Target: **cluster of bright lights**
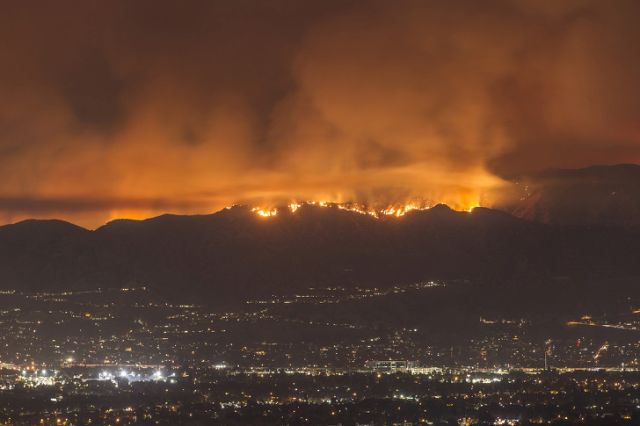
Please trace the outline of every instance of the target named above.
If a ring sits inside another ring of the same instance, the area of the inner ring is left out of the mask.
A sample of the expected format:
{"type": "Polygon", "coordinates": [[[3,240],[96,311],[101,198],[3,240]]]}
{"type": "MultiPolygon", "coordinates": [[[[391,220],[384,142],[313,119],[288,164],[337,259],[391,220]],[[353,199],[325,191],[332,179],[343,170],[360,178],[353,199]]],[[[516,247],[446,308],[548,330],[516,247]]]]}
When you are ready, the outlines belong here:
{"type": "MultiPolygon", "coordinates": [[[[150,376],[121,369],[118,373],[118,377],[125,380],[130,381],[138,381],[151,380],[162,381],[166,379],[165,374],[161,370],[157,370],[150,376]]],[[[98,378],[100,380],[108,380],[110,381],[115,379],[116,375],[109,371],[103,371],[99,373],[98,378]]],[[[169,377],[173,377],[176,375],[173,374],[169,377]]]]}
{"type": "MultiPolygon", "coordinates": [[[[28,370],[26,369],[22,369],[21,371],[21,375],[26,377],[29,373],[33,376],[39,376],[46,377],[51,374],[48,370],[44,369],[43,369],[39,371],[36,369],[32,369],[28,370]]],[[[52,375],[56,375],[58,374],[58,370],[54,370],[52,375]]]]}
{"type": "MultiPolygon", "coordinates": [[[[288,210],[292,213],[296,212],[299,208],[305,205],[309,205],[323,207],[332,207],[347,211],[353,212],[378,218],[387,216],[400,217],[412,211],[423,210],[427,210],[431,206],[424,204],[412,203],[390,206],[383,209],[375,209],[362,204],[354,203],[335,203],[324,201],[306,201],[304,202],[293,202],[288,204],[288,210]]],[[[262,217],[272,217],[278,215],[278,208],[268,207],[270,208],[258,207],[253,207],[251,211],[262,217]]]]}
{"type": "Polygon", "coordinates": [[[112,373],[105,371],[101,372],[100,372],[98,376],[99,380],[113,380],[115,377],[112,373]]]}
{"type": "Polygon", "coordinates": [[[229,366],[225,363],[218,363],[213,365],[213,368],[219,370],[223,369],[227,369],[229,366]]]}
{"type": "Polygon", "coordinates": [[[26,386],[30,387],[49,386],[53,385],[60,380],[59,374],[58,370],[49,371],[45,369],[39,370],[32,368],[28,369],[23,369],[19,378],[26,386]]]}

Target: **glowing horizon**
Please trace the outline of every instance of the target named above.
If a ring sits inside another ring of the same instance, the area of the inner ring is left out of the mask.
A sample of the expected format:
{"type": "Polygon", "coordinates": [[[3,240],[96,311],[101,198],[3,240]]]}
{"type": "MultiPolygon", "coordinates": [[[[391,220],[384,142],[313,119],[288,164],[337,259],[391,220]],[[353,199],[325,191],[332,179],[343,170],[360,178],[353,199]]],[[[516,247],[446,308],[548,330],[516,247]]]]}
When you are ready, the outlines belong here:
{"type": "Polygon", "coordinates": [[[28,218],[60,218],[92,228],[118,218],[145,218],[165,213],[200,214],[238,203],[261,207],[310,199],[365,206],[399,216],[412,205],[443,203],[462,211],[477,205],[491,207],[512,193],[503,190],[515,175],[550,168],[579,168],[597,164],[640,163],[640,83],[640,61],[635,61],[640,28],[630,17],[640,13],[639,3],[581,2],[490,1],[480,7],[476,1],[444,2],[355,2],[310,0],[303,2],[241,2],[230,7],[219,2],[188,2],[177,9],[171,2],[155,1],[152,8],[140,2],[58,3],[40,5],[36,14],[20,1],[5,7],[0,17],[4,46],[0,55],[0,170],[0,224],[28,218]],[[590,25],[575,17],[590,16],[590,25]],[[169,23],[160,32],[158,22],[169,23]]]}

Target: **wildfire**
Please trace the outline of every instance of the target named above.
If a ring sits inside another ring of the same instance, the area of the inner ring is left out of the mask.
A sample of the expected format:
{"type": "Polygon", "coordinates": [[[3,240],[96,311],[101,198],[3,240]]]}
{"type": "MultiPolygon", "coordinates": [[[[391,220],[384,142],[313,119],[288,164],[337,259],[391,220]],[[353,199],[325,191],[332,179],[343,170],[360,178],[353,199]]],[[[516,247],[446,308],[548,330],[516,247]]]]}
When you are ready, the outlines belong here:
{"type": "Polygon", "coordinates": [[[425,210],[431,207],[427,205],[421,205],[410,203],[409,204],[400,206],[393,206],[388,208],[381,211],[382,214],[389,216],[393,216],[398,217],[403,216],[407,213],[411,211],[418,210],[425,210]]]}
{"type": "MultiPolygon", "coordinates": [[[[335,208],[364,215],[368,215],[379,219],[383,217],[401,217],[412,211],[428,210],[430,205],[413,202],[399,205],[394,205],[384,208],[377,209],[366,205],[355,203],[337,203],[325,201],[306,201],[304,202],[292,202],[282,208],[288,209],[290,213],[294,213],[305,205],[316,206],[326,208],[335,208]]],[[[255,207],[250,210],[262,217],[272,217],[277,215],[279,209],[274,207],[255,207]]],[[[477,206],[475,205],[463,210],[470,211],[477,206]]]]}
{"type": "Polygon", "coordinates": [[[480,204],[475,203],[477,204],[473,204],[468,207],[467,207],[466,211],[468,212],[472,212],[475,208],[481,207],[480,204]]]}
{"type": "Polygon", "coordinates": [[[259,208],[255,207],[257,208],[252,208],[252,212],[254,212],[258,215],[262,217],[269,217],[276,216],[278,212],[279,211],[275,208],[269,209],[265,209],[259,208]]]}
{"type": "Polygon", "coordinates": [[[295,203],[291,203],[288,205],[289,209],[292,213],[299,209],[302,205],[302,204],[297,203],[293,202],[295,203]]]}
{"type": "MultiPolygon", "coordinates": [[[[370,215],[375,217],[379,217],[378,214],[375,210],[368,209],[364,206],[362,206],[355,204],[335,204],[336,207],[342,210],[350,211],[365,215],[370,215]]],[[[328,206],[325,203],[324,206],[328,206]]]]}
{"type": "MultiPolygon", "coordinates": [[[[277,216],[280,213],[287,211],[292,214],[296,212],[301,208],[305,206],[313,206],[325,208],[332,208],[370,216],[377,219],[388,217],[392,217],[399,218],[413,211],[421,211],[430,209],[433,206],[425,201],[412,201],[405,203],[392,204],[387,206],[375,206],[354,202],[344,202],[344,203],[321,200],[319,201],[292,201],[288,203],[277,204],[273,203],[254,206],[249,210],[262,218],[268,218],[277,216]]],[[[153,211],[133,210],[111,210],[108,220],[127,218],[128,219],[140,220],[153,216],[153,211]]],[[[470,212],[481,204],[475,200],[467,199],[451,206],[456,210],[470,212]]],[[[239,206],[238,204],[224,208],[227,209],[239,206]]],[[[640,313],[639,310],[633,313],[640,313]]]]}

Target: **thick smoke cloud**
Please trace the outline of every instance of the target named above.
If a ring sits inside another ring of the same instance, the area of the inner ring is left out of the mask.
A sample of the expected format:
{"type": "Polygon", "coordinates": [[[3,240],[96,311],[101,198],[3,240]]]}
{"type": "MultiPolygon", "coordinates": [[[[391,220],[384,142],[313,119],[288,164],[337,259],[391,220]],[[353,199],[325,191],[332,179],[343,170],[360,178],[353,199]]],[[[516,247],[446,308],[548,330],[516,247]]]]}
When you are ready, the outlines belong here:
{"type": "Polygon", "coordinates": [[[231,1],[155,1],[11,2],[0,6],[0,171],[0,221],[7,222],[26,217],[63,217],[91,227],[120,216],[142,217],[164,212],[208,212],[236,203],[262,204],[305,199],[364,202],[382,206],[411,199],[447,203],[460,208],[480,203],[489,205],[499,197],[504,180],[524,172],[550,167],[580,167],[596,163],[640,162],[640,4],[635,1],[442,1],[231,1]]]}

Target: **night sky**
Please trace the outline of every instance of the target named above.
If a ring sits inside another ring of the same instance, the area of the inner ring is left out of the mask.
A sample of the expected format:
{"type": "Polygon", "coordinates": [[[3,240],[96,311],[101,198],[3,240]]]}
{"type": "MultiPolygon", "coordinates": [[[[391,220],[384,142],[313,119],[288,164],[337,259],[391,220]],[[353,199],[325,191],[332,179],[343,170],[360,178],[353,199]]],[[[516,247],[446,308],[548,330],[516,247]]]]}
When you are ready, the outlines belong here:
{"type": "Polygon", "coordinates": [[[206,214],[235,203],[263,205],[300,200],[352,201],[382,206],[414,200],[448,203],[455,208],[492,204],[505,181],[522,173],[551,167],[569,168],[640,161],[640,1],[592,1],[552,0],[476,1],[274,1],[62,1],[5,1],[0,6],[0,224],[31,217],[66,219],[91,228],[118,217],[144,218],[166,212],[206,214]]]}

